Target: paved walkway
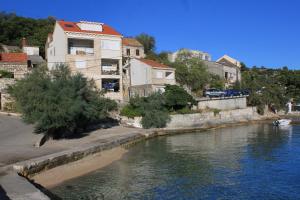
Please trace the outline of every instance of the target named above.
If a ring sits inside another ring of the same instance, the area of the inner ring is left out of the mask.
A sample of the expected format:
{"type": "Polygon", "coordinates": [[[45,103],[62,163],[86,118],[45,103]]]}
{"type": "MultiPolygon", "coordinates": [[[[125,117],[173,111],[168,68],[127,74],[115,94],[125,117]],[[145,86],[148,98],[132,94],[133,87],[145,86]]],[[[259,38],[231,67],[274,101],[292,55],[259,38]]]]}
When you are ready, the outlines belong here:
{"type": "Polygon", "coordinates": [[[4,166],[18,162],[54,153],[61,151],[70,149],[79,145],[98,141],[100,142],[104,142],[122,135],[122,136],[136,132],[145,132],[142,129],[128,128],[120,126],[116,126],[112,128],[105,129],[101,129],[88,133],[83,137],[75,139],[64,139],[55,141],[51,140],[39,148],[33,146],[42,136],[33,133],[33,126],[25,124],[21,119],[17,117],[4,115],[0,115],[0,168],[4,166]]]}

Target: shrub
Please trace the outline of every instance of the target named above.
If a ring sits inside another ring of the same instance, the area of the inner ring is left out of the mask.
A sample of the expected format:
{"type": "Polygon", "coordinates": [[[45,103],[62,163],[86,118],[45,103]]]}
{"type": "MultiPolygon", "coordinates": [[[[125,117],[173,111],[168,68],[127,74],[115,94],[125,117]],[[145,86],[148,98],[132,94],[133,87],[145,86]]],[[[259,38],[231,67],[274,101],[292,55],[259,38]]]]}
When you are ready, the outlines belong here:
{"type": "Polygon", "coordinates": [[[192,105],[196,105],[196,102],[194,98],[183,89],[183,88],[176,85],[166,85],[164,94],[165,102],[166,105],[169,110],[179,110],[185,108],[191,107],[192,105]]]}
{"type": "Polygon", "coordinates": [[[14,78],[14,74],[11,72],[4,70],[0,70],[0,78],[14,78]]]}
{"type": "Polygon", "coordinates": [[[124,106],[120,113],[123,116],[125,116],[129,118],[133,118],[139,116],[141,116],[142,115],[140,111],[139,110],[134,108],[133,106],[129,104],[130,105],[126,105],[125,108],[124,106]]]}
{"type": "Polygon", "coordinates": [[[176,113],[181,114],[189,114],[194,113],[196,112],[192,110],[187,107],[185,107],[181,109],[176,111],[176,113]]]}
{"type": "Polygon", "coordinates": [[[10,101],[12,102],[6,102],[3,107],[3,110],[9,112],[17,112],[17,110],[16,105],[14,101],[10,101]]]}
{"type": "Polygon", "coordinates": [[[219,109],[213,109],[214,116],[218,115],[219,114],[221,110],[219,109]]]}
{"type": "Polygon", "coordinates": [[[91,123],[96,123],[109,116],[109,111],[116,109],[118,105],[114,101],[104,98],[100,92],[95,86],[94,82],[89,81],[80,74],[72,75],[71,74],[67,66],[61,65],[48,73],[46,66],[37,68],[30,74],[23,79],[17,81],[16,84],[9,88],[9,92],[16,101],[16,105],[20,110],[25,121],[25,122],[34,124],[36,133],[44,133],[45,135],[57,138],[78,133],[79,130],[84,130],[91,123]]]}
{"type": "Polygon", "coordinates": [[[170,121],[170,117],[168,113],[168,112],[163,111],[159,110],[150,110],[145,112],[143,117],[141,121],[142,126],[146,129],[151,128],[161,128],[165,127],[168,122],[170,121]]]}
{"type": "Polygon", "coordinates": [[[143,128],[158,128],[165,127],[169,119],[169,114],[167,109],[166,109],[164,96],[160,93],[154,93],[147,97],[134,97],[130,99],[129,104],[122,109],[121,114],[122,115],[133,118],[133,117],[138,116],[142,116],[142,121],[141,121],[143,128]]]}

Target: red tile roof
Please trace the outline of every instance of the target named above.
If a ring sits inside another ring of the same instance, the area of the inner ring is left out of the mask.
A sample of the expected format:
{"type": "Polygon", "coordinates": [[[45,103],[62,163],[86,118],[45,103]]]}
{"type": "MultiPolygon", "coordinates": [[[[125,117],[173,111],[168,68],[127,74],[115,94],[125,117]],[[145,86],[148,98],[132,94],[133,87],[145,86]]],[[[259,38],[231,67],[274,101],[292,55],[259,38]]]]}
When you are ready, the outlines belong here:
{"type": "Polygon", "coordinates": [[[168,66],[163,64],[156,61],[142,58],[141,58],[137,60],[140,60],[142,62],[155,68],[171,68],[168,66]]]}
{"type": "Polygon", "coordinates": [[[119,33],[111,27],[105,24],[102,25],[103,30],[102,32],[98,31],[81,30],[79,26],[76,24],[80,22],[73,22],[61,21],[57,21],[59,25],[63,28],[64,31],[69,32],[77,32],[88,33],[101,34],[112,35],[116,35],[121,36],[121,34],[119,33]]]}
{"type": "Polygon", "coordinates": [[[134,38],[123,38],[122,40],[122,44],[125,46],[130,46],[139,47],[143,47],[143,46],[139,41],[134,38]]]}
{"type": "Polygon", "coordinates": [[[25,53],[0,53],[0,62],[27,62],[28,58],[27,59],[27,54],[25,53]]]}

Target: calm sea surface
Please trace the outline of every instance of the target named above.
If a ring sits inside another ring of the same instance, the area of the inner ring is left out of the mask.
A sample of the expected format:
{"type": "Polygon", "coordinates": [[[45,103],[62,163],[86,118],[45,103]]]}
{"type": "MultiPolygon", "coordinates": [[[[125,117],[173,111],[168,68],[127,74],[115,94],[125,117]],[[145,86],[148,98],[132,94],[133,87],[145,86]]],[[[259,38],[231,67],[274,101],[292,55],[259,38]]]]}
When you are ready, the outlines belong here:
{"type": "Polygon", "coordinates": [[[204,132],[161,137],[139,143],[131,148],[123,158],[104,168],[82,177],[68,181],[50,191],[64,199],[74,200],[79,199],[103,199],[107,200],[130,199],[182,199],[186,200],[201,199],[288,199],[300,199],[300,125],[283,128],[277,128],[267,124],[260,124],[217,129],[204,132]]]}

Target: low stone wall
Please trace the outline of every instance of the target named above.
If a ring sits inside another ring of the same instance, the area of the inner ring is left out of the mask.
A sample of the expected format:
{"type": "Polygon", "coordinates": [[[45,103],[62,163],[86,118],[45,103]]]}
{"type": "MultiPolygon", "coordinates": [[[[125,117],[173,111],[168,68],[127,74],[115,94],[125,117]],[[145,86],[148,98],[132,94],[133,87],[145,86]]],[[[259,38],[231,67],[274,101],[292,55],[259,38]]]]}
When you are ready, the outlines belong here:
{"type": "MultiPolygon", "coordinates": [[[[165,129],[175,129],[196,128],[203,128],[207,127],[214,126],[226,123],[236,123],[249,121],[254,120],[258,120],[263,118],[257,114],[256,107],[247,107],[249,108],[231,110],[216,112],[209,112],[189,114],[181,114],[171,115],[171,121],[167,125],[165,129]]],[[[123,123],[133,127],[140,128],[142,127],[140,121],[141,123],[141,117],[136,117],[133,119],[125,117],[122,117],[122,121],[123,123]]]]}
{"type": "Polygon", "coordinates": [[[248,107],[247,106],[246,97],[244,96],[242,97],[238,97],[224,98],[220,98],[204,99],[198,100],[198,109],[204,109],[208,108],[224,110],[240,109],[248,107]]]}
{"type": "Polygon", "coordinates": [[[177,115],[172,115],[171,117],[171,121],[168,123],[166,128],[172,129],[179,128],[194,128],[207,127],[219,125],[229,123],[236,123],[249,121],[254,120],[259,120],[260,116],[257,114],[256,107],[247,107],[249,108],[232,110],[216,112],[197,113],[193,114],[177,115]]]}

